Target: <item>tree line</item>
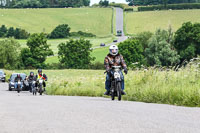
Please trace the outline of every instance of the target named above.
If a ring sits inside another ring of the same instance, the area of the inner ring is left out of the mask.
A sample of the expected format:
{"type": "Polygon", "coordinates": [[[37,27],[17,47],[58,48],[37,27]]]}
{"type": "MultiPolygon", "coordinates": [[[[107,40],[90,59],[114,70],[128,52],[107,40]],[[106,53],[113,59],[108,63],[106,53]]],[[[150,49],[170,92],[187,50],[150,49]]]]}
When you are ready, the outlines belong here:
{"type": "MultiPolygon", "coordinates": [[[[154,33],[150,32],[144,32],[140,33],[135,37],[130,38],[127,40],[119,44],[119,53],[123,55],[129,68],[132,68],[144,66],[158,66],[162,67],[164,66],[169,67],[185,65],[187,63],[192,59],[198,57],[200,54],[200,23],[196,23],[186,22],[174,33],[171,27],[167,30],[158,29],[154,33]]],[[[53,52],[48,43],[47,45],[47,35],[43,33],[35,33],[30,35],[27,41],[27,48],[20,48],[20,44],[15,40],[11,38],[2,40],[0,42],[0,68],[13,69],[24,69],[43,68],[47,68],[51,69],[54,68],[58,69],[62,68],[75,69],[88,69],[92,68],[99,69],[103,68],[103,62],[101,63],[91,64],[95,60],[91,55],[92,49],[92,45],[89,40],[81,39],[76,40],[72,39],[64,43],[58,44],[58,53],[59,63],[50,65],[45,63],[48,56],[52,56],[53,52]]]]}
{"type": "Polygon", "coordinates": [[[0,7],[3,8],[59,8],[70,7],[74,7],[89,6],[90,2],[90,0],[0,0],[0,7]]]}
{"type": "MultiPolygon", "coordinates": [[[[70,28],[71,29],[68,24],[61,24],[57,26],[52,30],[52,32],[48,34],[49,33],[44,33],[48,36],[46,37],[50,39],[67,38],[71,36],[76,37],[78,36],[79,37],[95,37],[97,36],[91,33],[88,33],[80,31],[76,32],[70,32],[70,28]]],[[[23,29],[19,28],[9,27],[9,28],[4,25],[3,24],[0,28],[0,38],[5,38],[5,37],[9,38],[10,37],[14,37],[16,39],[27,39],[30,35],[30,33],[29,33],[23,29]]]]}
{"type": "Polygon", "coordinates": [[[16,39],[26,39],[30,36],[30,32],[29,34],[26,30],[19,28],[9,27],[9,28],[4,25],[3,24],[0,28],[0,38],[9,37],[14,37],[16,39]]]}
{"type": "Polygon", "coordinates": [[[198,57],[200,54],[200,45],[199,47],[200,42],[199,37],[200,39],[200,23],[196,23],[186,22],[176,32],[172,32],[172,27],[171,29],[170,25],[168,30],[164,30],[160,29],[156,30],[155,33],[149,32],[145,32],[139,33],[136,37],[128,39],[128,40],[119,44],[119,50],[122,54],[127,63],[129,67],[151,66],[160,66],[160,67],[164,66],[168,67],[175,66],[179,66],[184,65],[192,59],[198,57]]]}

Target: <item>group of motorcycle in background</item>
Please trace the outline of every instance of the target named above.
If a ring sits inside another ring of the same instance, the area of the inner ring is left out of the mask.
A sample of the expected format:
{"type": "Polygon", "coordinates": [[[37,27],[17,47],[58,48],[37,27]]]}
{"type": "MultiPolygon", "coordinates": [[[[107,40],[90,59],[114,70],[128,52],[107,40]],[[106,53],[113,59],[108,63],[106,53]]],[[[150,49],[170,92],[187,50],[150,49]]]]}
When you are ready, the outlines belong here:
{"type": "MultiPolygon", "coordinates": [[[[109,48],[109,52],[107,56],[105,57],[104,64],[106,70],[105,73],[107,73],[106,78],[105,86],[106,92],[103,94],[106,95],[111,96],[111,99],[114,100],[116,96],[120,102],[122,95],[126,95],[125,90],[124,78],[122,70],[124,70],[124,73],[127,74],[128,72],[127,66],[124,59],[122,55],[118,53],[118,47],[115,45],[111,45],[109,48]]],[[[46,75],[42,73],[42,69],[38,69],[38,71],[37,75],[34,75],[34,72],[30,72],[30,74],[29,76],[25,76],[27,75],[23,73],[13,73],[8,81],[9,81],[9,91],[16,90],[19,94],[21,90],[22,92],[22,89],[27,90],[29,90],[33,95],[37,95],[38,92],[41,96],[45,90],[46,85],[45,81],[47,81],[47,77],[46,75]]],[[[5,82],[5,73],[4,76],[1,76],[0,74],[0,79],[5,82]]],[[[2,73],[3,75],[3,72],[0,73],[1,74],[2,73]]]]}
{"type": "MultiPolygon", "coordinates": [[[[47,77],[46,75],[42,73],[42,69],[38,69],[38,74],[36,75],[34,75],[34,72],[30,72],[30,75],[25,77],[24,79],[23,76],[23,75],[18,73],[13,79],[13,84],[10,77],[9,82],[10,82],[9,87],[10,92],[12,89],[12,88],[18,92],[19,93],[21,92],[24,87],[26,89],[24,90],[29,90],[33,95],[37,95],[37,91],[41,96],[45,90],[46,85],[45,81],[47,81],[47,77]]],[[[11,76],[12,78],[12,75],[11,76]]]]}

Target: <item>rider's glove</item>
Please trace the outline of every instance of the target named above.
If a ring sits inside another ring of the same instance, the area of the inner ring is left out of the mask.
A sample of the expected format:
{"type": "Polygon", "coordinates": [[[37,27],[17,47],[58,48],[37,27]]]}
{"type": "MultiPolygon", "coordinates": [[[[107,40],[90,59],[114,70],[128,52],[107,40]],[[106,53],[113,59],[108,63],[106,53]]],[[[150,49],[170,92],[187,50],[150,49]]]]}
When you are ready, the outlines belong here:
{"type": "Polygon", "coordinates": [[[127,74],[128,72],[127,68],[124,68],[124,73],[127,74]]]}
{"type": "Polygon", "coordinates": [[[110,69],[106,69],[106,72],[109,73],[110,73],[110,69]]]}

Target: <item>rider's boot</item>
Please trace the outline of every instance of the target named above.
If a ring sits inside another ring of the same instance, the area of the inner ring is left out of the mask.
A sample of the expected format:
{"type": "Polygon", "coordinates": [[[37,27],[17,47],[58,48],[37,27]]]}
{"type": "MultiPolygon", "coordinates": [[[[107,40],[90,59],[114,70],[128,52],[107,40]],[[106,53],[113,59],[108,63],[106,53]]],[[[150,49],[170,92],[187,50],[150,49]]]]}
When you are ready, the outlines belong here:
{"type": "Polygon", "coordinates": [[[121,91],[122,95],[126,95],[126,94],[123,90],[121,91]]]}
{"type": "Polygon", "coordinates": [[[107,90],[104,94],[105,95],[109,95],[110,91],[107,90]]]}

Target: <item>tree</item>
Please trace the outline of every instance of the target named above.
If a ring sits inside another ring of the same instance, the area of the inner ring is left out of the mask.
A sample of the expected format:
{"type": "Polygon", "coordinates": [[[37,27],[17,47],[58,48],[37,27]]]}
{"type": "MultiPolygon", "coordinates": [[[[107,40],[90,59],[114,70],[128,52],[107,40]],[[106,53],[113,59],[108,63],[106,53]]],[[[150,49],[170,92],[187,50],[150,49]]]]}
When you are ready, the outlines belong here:
{"type": "Polygon", "coordinates": [[[17,28],[15,30],[14,37],[17,39],[27,39],[30,35],[28,32],[23,29],[17,28]]]}
{"type": "Polygon", "coordinates": [[[163,2],[164,7],[167,8],[168,0],[162,0],[163,2]]]}
{"type": "Polygon", "coordinates": [[[145,50],[148,46],[148,40],[152,37],[153,33],[148,31],[149,32],[142,32],[138,34],[136,38],[137,38],[142,45],[144,49],[145,50]]]}
{"type": "Polygon", "coordinates": [[[172,40],[172,39],[168,37],[172,37],[172,36],[168,34],[172,34],[168,31],[158,29],[155,34],[152,36],[148,42],[148,46],[145,51],[145,55],[147,62],[150,66],[156,65],[163,66],[171,66],[176,64],[179,63],[179,54],[178,56],[177,52],[170,43],[172,43],[173,42],[168,40],[172,40]]]}
{"type": "Polygon", "coordinates": [[[51,32],[50,37],[51,38],[68,38],[66,37],[70,36],[69,30],[70,32],[70,27],[66,24],[61,24],[63,25],[59,25],[51,32]]]}
{"type": "Polygon", "coordinates": [[[99,5],[102,6],[107,7],[109,5],[109,1],[107,0],[102,1],[104,0],[100,0],[99,5]]]}
{"type": "Polygon", "coordinates": [[[84,7],[85,6],[89,6],[90,4],[90,0],[83,0],[84,7]]]}
{"type": "Polygon", "coordinates": [[[24,49],[21,51],[21,55],[22,61],[25,67],[39,68],[43,68],[45,67],[45,63],[44,63],[47,57],[53,55],[53,51],[49,48],[51,46],[47,44],[47,39],[44,33],[36,34],[37,33],[33,34],[28,38],[27,43],[28,49],[24,49]]]}
{"type": "Polygon", "coordinates": [[[0,41],[0,68],[13,69],[19,68],[18,67],[20,63],[19,57],[20,49],[20,44],[13,39],[7,39],[0,41]]]}
{"type": "Polygon", "coordinates": [[[15,31],[13,27],[10,27],[8,30],[7,35],[5,36],[10,37],[14,37],[15,33],[15,31]]]}
{"type": "Polygon", "coordinates": [[[183,24],[182,27],[177,30],[175,34],[175,41],[174,46],[177,50],[181,57],[181,61],[185,60],[189,60],[188,61],[193,58],[196,57],[200,54],[200,23],[198,23],[192,24],[191,22],[187,22],[183,24]]]}
{"type": "Polygon", "coordinates": [[[34,65],[32,64],[37,64],[37,62],[32,58],[32,54],[29,48],[23,48],[21,51],[20,56],[24,67],[27,68],[32,69],[34,65]]]}
{"type": "Polygon", "coordinates": [[[76,40],[71,39],[71,40],[65,43],[62,43],[58,45],[58,55],[60,63],[66,68],[83,69],[88,68],[92,60],[94,60],[95,59],[91,57],[90,54],[93,51],[91,50],[92,44],[91,45],[90,41],[82,39],[76,40]]]}
{"type": "Polygon", "coordinates": [[[7,29],[5,25],[2,25],[0,28],[0,37],[5,37],[7,33],[7,29]]]}
{"type": "Polygon", "coordinates": [[[119,44],[119,53],[122,54],[128,66],[129,66],[133,63],[139,62],[138,63],[139,66],[143,64],[145,64],[144,61],[143,51],[143,47],[141,43],[140,44],[139,40],[135,39],[129,39],[119,44]]]}

